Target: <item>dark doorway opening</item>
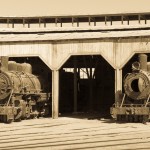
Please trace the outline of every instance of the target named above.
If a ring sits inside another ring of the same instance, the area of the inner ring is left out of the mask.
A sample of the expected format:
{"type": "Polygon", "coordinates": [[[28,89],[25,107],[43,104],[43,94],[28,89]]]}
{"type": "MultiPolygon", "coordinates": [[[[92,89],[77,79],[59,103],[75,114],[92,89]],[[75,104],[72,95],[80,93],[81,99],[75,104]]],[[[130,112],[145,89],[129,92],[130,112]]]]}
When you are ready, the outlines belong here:
{"type": "Polygon", "coordinates": [[[67,62],[61,67],[60,71],[60,75],[59,104],[59,111],[61,114],[77,112],[97,112],[100,114],[109,115],[110,113],[110,108],[113,104],[115,99],[115,72],[111,65],[101,56],[99,55],[85,55],[83,56],[71,56],[67,62]]]}

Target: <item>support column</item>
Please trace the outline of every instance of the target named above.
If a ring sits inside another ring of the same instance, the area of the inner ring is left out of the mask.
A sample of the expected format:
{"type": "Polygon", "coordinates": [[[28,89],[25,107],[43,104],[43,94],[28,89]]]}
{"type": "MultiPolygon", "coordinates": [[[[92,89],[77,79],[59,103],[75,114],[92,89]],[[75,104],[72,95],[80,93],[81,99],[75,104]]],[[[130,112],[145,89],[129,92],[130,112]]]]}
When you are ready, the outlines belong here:
{"type": "Polygon", "coordinates": [[[75,57],[74,60],[74,112],[77,112],[77,61],[75,57]]]}
{"type": "Polygon", "coordinates": [[[121,100],[122,90],[122,69],[116,69],[115,72],[115,101],[116,103],[119,102],[120,98],[121,100]]]}
{"type": "Polygon", "coordinates": [[[53,70],[52,73],[52,117],[53,119],[57,119],[58,118],[59,110],[59,70],[53,70]]]}

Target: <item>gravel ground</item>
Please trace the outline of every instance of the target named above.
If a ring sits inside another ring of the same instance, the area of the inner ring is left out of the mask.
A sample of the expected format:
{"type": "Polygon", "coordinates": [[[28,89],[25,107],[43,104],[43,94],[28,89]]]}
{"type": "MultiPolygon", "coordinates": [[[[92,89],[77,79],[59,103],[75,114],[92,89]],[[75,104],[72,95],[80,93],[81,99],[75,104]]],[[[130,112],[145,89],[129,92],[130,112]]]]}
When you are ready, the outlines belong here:
{"type": "Polygon", "coordinates": [[[94,150],[102,150],[100,149],[107,150],[113,150],[111,149],[118,150],[124,149],[133,150],[150,149],[150,123],[145,124],[139,123],[117,123],[110,119],[93,119],[64,117],[60,117],[59,119],[44,118],[29,120],[24,120],[20,122],[13,122],[12,124],[8,124],[0,123],[0,150],[16,150],[20,149],[27,150],[71,150],[69,149],[78,150],[94,150]]]}

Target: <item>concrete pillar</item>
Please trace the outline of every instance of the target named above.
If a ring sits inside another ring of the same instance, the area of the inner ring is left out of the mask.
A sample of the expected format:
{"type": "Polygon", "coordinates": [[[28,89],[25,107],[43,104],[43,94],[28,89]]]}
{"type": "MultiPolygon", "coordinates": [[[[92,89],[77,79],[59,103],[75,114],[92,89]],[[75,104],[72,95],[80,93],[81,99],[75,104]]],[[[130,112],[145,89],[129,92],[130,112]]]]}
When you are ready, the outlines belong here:
{"type": "Polygon", "coordinates": [[[59,110],[59,70],[53,70],[52,73],[52,117],[53,119],[57,119],[58,118],[59,110]]]}
{"type": "Polygon", "coordinates": [[[122,93],[122,69],[116,69],[115,72],[115,100],[116,104],[120,101],[122,93]]]}

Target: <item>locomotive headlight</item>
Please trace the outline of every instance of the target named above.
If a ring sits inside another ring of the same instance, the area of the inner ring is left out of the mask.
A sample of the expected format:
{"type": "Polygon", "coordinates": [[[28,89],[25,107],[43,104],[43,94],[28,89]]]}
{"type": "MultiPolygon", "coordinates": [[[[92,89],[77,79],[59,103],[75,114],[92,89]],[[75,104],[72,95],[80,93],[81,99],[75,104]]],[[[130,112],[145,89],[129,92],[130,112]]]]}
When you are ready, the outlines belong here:
{"type": "Polygon", "coordinates": [[[149,96],[150,92],[150,82],[149,75],[145,72],[141,72],[137,73],[134,73],[130,74],[125,78],[124,83],[124,89],[126,94],[131,98],[135,100],[138,100],[145,99],[149,96]]]}

